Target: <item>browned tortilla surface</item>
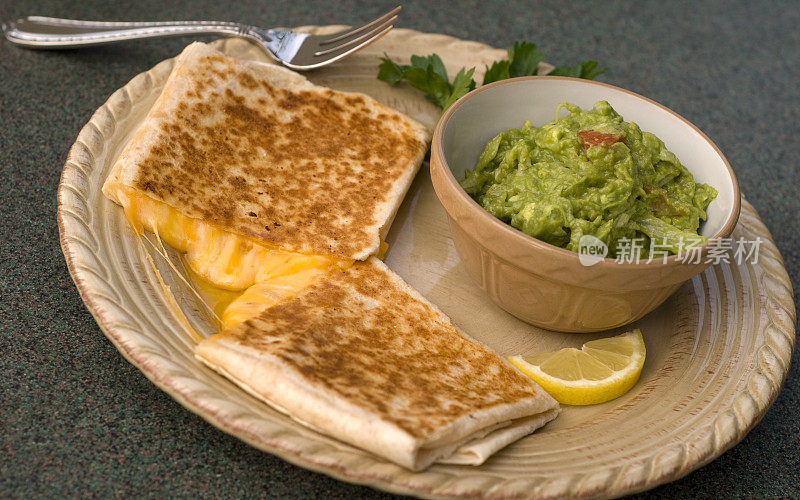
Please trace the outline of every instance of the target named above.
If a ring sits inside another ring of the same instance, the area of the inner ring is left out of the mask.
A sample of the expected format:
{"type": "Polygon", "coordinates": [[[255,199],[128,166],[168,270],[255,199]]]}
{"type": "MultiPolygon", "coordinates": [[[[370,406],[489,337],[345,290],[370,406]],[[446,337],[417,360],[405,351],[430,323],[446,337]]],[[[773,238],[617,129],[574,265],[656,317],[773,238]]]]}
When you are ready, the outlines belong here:
{"type": "Polygon", "coordinates": [[[313,85],[303,77],[282,67],[236,61],[199,42],[185,48],[154,107],[123,151],[107,182],[124,185],[168,204],[189,216],[199,218],[225,229],[291,250],[361,260],[378,250],[380,229],[391,220],[427,149],[428,133],[421,125],[364,95],[339,92],[313,85]]]}
{"type": "MultiPolygon", "coordinates": [[[[250,359],[273,358],[304,386],[312,387],[395,425],[415,438],[424,439],[464,415],[533,399],[550,402],[549,397],[529,379],[505,363],[491,350],[460,335],[446,317],[375,258],[337,272],[293,298],[265,310],[260,315],[204,341],[197,352],[204,358],[216,356],[220,349],[245,353],[250,359]]],[[[229,364],[223,366],[231,373],[242,373],[240,382],[252,386],[270,383],[249,380],[244,366],[238,368],[229,364]]]]}

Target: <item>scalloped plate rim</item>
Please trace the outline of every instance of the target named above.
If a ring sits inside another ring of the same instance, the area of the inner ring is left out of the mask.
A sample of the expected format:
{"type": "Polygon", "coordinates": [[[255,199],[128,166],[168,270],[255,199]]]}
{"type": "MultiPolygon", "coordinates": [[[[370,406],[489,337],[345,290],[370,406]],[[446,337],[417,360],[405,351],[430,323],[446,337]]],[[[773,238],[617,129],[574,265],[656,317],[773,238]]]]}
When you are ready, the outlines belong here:
{"type": "MultiPolygon", "coordinates": [[[[109,310],[109,299],[97,297],[91,284],[87,280],[86,271],[78,267],[78,255],[82,250],[71,241],[76,229],[69,217],[78,217],[75,213],[67,212],[69,198],[77,196],[76,188],[66,182],[72,172],[95,168],[95,159],[86,140],[93,126],[102,138],[102,132],[95,122],[104,110],[114,117],[110,108],[136,79],[144,75],[152,80],[151,72],[171,66],[173,59],[167,59],[133,78],[123,87],[114,92],[81,130],[66,160],[59,184],[57,216],[60,243],[71,275],[82,299],[104,333],[125,359],[142,371],[149,380],[185,407],[219,429],[261,450],[274,454],[291,463],[349,482],[367,485],[386,491],[438,498],[448,498],[481,495],[504,497],[503,478],[495,477],[488,493],[484,478],[472,489],[458,491],[453,488],[468,482],[469,474],[456,476],[451,473],[444,483],[433,487],[413,480],[429,473],[386,474],[373,473],[362,468],[351,468],[335,463],[335,458],[329,457],[322,461],[280,440],[253,435],[244,428],[222,419],[199,400],[179,389],[180,382],[170,378],[169,367],[160,359],[148,358],[147,354],[123,345],[125,334],[113,325],[114,310],[109,310]],[[90,162],[81,162],[79,148],[89,150],[90,162]],[[160,365],[161,372],[147,365],[154,362],[160,365]]],[[[788,372],[788,365],[777,367],[777,388],[770,382],[770,393],[765,404],[760,404],[745,387],[714,419],[710,427],[713,435],[716,422],[735,406],[740,397],[751,397],[756,404],[758,411],[744,428],[727,434],[709,455],[691,464],[685,463],[672,473],[651,474],[647,480],[618,489],[591,490],[570,488],[561,492],[576,497],[611,495],[615,496],[642,491],[679,478],[708,463],[735,445],[759,422],[775,399],[788,372]]],[[[756,225],[754,231],[763,233],[777,257],[780,269],[776,273],[766,272],[783,287],[786,294],[780,299],[766,293],[778,307],[772,312],[790,324],[791,332],[783,330],[789,344],[788,357],[789,361],[795,340],[794,324],[795,316],[792,288],[785,267],[770,234],[751,205],[743,199],[741,215],[750,215],[756,225]]],[[[438,38],[441,42],[474,44],[496,52],[496,49],[474,42],[461,40],[445,35],[423,33],[411,30],[397,29],[392,33],[409,37],[420,35],[438,38]]],[[[536,489],[552,480],[534,482],[531,478],[527,496],[535,495],[536,489]]],[[[787,352],[776,352],[774,347],[766,343],[756,349],[756,356],[767,345],[779,359],[787,357],[787,352]]],[[[301,27],[305,30],[330,30],[332,27],[301,27]]],[[[758,361],[755,370],[770,379],[758,361]]],[[[615,479],[610,486],[618,483],[623,471],[617,471],[615,479]]],[[[769,326],[777,326],[775,321],[767,314],[769,326]]],[[[696,429],[691,435],[703,434],[696,429]]],[[[747,376],[748,385],[754,374],[747,376]]],[[[620,469],[609,465],[608,470],[620,469]]],[[[436,472],[440,477],[446,474],[436,472]]]]}

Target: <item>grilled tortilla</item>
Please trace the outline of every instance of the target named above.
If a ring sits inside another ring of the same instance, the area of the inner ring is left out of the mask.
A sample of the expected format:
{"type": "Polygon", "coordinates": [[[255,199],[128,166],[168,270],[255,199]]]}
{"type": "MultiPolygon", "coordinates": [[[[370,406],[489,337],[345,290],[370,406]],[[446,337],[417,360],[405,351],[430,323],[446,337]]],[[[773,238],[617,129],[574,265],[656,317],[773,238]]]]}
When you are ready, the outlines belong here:
{"type": "Polygon", "coordinates": [[[364,95],[340,92],[314,85],[301,75],[279,66],[234,60],[202,43],[192,43],[180,54],[160,96],[117,160],[102,189],[107,196],[127,209],[136,202],[160,203],[190,219],[204,221],[219,230],[249,238],[288,251],[351,260],[364,259],[378,251],[382,229],[387,229],[425,154],[430,137],[424,126],[364,95]]]}
{"type": "Polygon", "coordinates": [[[459,334],[446,316],[374,257],[328,275],[314,285],[238,325],[199,343],[195,356],[254,395],[307,426],[374,453],[410,469],[419,470],[435,462],[479,464],[497,450],[542,426],[557,415],[559,405],[533,381],[522,375],[486,347],[459,334]]]}
{"type": "Polygon", "coordinates": [[[416,470],[438,461],[476,465],[507,444],[533,431],[557,415],[557,403],[538,387],[483,346],[459,335],[447,318],[374,257],[427,148],[428,132],[418,123],[362,95],[337,92],[310,84],[305,78],[281,67],[236,61],[197,42],[181,53],[160,96],[121,154],[102,189],[108,197],[123,206],[134,231],[151,230],[159,239],[181,252],[198,278],[226,291],[226,302],[219,310],[223,332],[199,343],[196,356],[258,397],[308,426],[416,470]]]}

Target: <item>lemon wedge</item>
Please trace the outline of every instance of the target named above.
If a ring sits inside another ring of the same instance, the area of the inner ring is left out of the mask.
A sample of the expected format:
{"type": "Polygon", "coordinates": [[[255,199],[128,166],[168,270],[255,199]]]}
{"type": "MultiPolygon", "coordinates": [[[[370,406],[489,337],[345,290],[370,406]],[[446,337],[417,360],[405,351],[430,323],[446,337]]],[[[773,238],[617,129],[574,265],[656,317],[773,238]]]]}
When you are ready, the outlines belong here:
{"type": "Polygon", "coordinates": [[[619,397],[631,389],[639,379],[644,363],[646,351],[642,335],[639,328],[618,336],[594,340],[584,344],[581,349],[571,348],[530,356],[512,356],[507,359],[525,374],[536,382],[560,403],[570,405],[587,405],[603,403],[619,397]]]}

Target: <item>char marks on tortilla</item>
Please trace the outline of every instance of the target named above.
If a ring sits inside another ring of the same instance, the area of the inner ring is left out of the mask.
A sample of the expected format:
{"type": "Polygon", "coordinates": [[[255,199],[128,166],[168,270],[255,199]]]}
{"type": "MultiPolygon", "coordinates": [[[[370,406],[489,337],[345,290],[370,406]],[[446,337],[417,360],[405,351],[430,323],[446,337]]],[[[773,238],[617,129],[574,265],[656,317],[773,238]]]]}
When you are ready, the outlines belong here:
{"type": "Polygon", "coordinates": [[[364,95],[340,92],[313,85],[304,77],[278,66],[236,61],[200,43],[193,43],[179,57],[160,97],[115,164],[108,181],[133,188],[192,217],[200,218],[219,227],[291,250],[361,260],[378,251],[380,230],[390,222],[427,149],[429,134],[420,124],[364,95]]]}
{"type": "Polygon", "coordinates": [[[341,398],[396,425],[416,438],[426,438],[443,425],[469,413],[533,397],[538,388],[526,377],[500,360],[493,351],[458,334],[448,319],[378,261],[367,261],[335,273],[293,299],[282,302],[222,334],[241,346],[280,358],[284,365],[293,367],[310,385],[324,387],[341,398]]]}

